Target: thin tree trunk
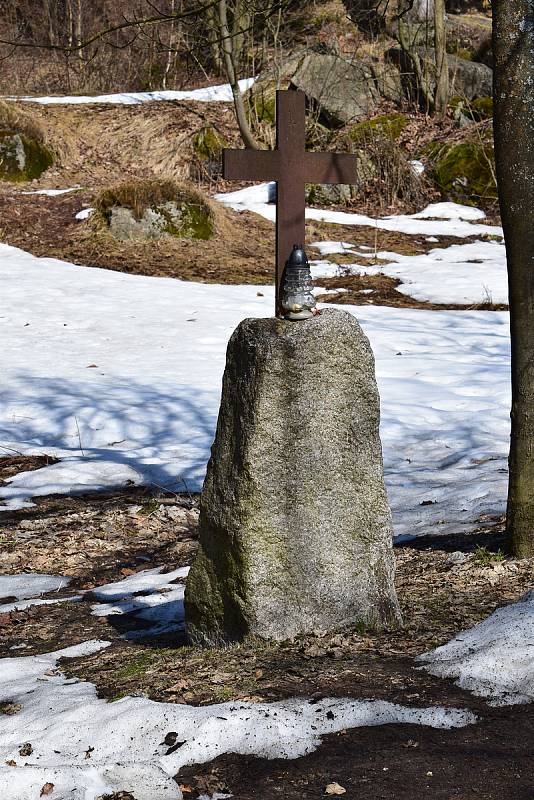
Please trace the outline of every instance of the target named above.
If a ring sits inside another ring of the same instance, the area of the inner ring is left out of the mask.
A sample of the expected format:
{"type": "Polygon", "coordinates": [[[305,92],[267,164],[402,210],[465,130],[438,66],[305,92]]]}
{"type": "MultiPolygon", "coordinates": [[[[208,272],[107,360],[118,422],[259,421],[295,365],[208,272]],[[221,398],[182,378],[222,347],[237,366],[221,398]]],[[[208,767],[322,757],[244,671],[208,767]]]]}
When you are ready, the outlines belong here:
{"type": "Polygon", "coordinates": [[[247,118],[243,98],[239,86],[234,58],[233,43],[233,38],[230,34],[228,23],[226,0],[219,0],[217,7],[221,42],[221,48],[223,53],[225,68],[232,92],[237,120],[240,132],[244,143],[247,148],[259,149],[259,146],[253,136],[247,118]]]}
{"type": "MultiPolygon", "coordinates": [[[[166,62],[162,82],[163,91],[167,89],[167,83],[173,60],[175,48],[174,35],[174,30],[175,22],[171,20],[170,24],[169,37],[166,62]]],[[[176,10],[176,0],[171,0],[171,13],[174,14],[176,10]]]]}
{"type": "Polygon", "coordinates": [[[49,43],[52,46],[56,45],[56,39],[55,35],[53,18],[50,0],[45,0],[46,18],[47,18],[49,43]]]}
{"type": "Polygon", "coordinates": [[[446,112],[448,99],[449,87],[448,62],[446,48],[446,22],[445,0],[434,0],[434,42],[435,54],[436,82],[434,102],[434,112],[443,116],[446,112]]]}
{"type": "Polygon", "coordinates": [[[495,111],[495,145],[499,198],[507,252],[512,353],[512,393],[510,467],[507,519],[508,542],[511,552],[518,557],[534,556],[534,132],[534,19],[530,0],[495,0],[493,6],[494,97],[495,111]]]}

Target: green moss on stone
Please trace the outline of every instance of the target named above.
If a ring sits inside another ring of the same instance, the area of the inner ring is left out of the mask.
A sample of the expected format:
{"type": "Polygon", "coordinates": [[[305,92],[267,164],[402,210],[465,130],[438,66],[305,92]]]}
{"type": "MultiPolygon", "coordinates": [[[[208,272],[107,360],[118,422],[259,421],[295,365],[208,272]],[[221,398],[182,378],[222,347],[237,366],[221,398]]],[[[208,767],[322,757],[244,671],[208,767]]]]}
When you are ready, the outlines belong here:
{"type": "Polygon", "coordinates": [[[276,86],[275,82],[269,82],[254,87],[249,96],[247,114],[250,122],[262,122],[274,125],[276,116],[276,86]]]}
{"type": "Polygon", "coordinates": [[[188,238],[202,240],[208,240],[213,236],[214,230],[213,220],[209,212],[208,208],[196,203],[181,202],[176,204],[179,212],[179,216],[171,212],[164,206],[155,208],[155,210],[165,218],[166,222],[163,228],[164,233],[182,238],[188,238]]]}
{"type": "Polygon", "coordinates": [[[472,102],[472,106],[473,110],[477,115],[477,119],[491,119],[493,115],[493,98],[490,96],[484,96],[476,99],[472,102]]]}
{"type": "Polygon", "coordinates": [[[198,158],[203,161],[210,161],[220,158],[222,149],[227,146],[227,140],[212,126],[205,126],[192,137],[193,150],[198,158]]]}
{"type": "Polygon", "coordinates": [[[495,163],[493,147],[491,143],[482,141],[478,142],[469,141],[453,145],[434,142],[427,146],[426,151],[433,162],[433,176],[444,195],[454,201],[473,205],[477,205],[484,201],[494,201],[497,197],[497,189],[495,179],[495,163]]]}
{"type": "Polygon", "coordinates": [[[17,132],[6,130],[0,130],[0,178],[13,182],[22,182],[32,180],[38,177],[53,164],[54,158],[52,153],[44,144],[17,132]]]}
{"type": "Polygon", "coordinates": [[[382,115],[353,125],[347,130],[345,135],[351,142],[361,145],[377,136],[387,137],[393,140],[397,140],[408,123],[408,119],[405,115],[398,113],[393,113],[388,115],[382,115]]]}
{"type": "Polygon", "coordinates": [[[460,113],[469,119],[474,121],[478,121],[486,119],[491,119],[493,115],[493,100],[491,96],[482,96],[470,102],[459,96],[454,96],[449,99],[448,104],[449,108],[455,112],[460,113]]]}
{"type": "Polygon", "coordinates": [[[158,238],[163,234],[184,238],[207,240],[213,236],[216,224],[215,214],[208,201],[198,189],[192,185],[173,181],[169,179],[154,179],[150,180],[125,182],[104,190],[98,196],[95,203],[97,210],[110,227],[113,234],[119,239],[138,238],[158,238]],[[116,209],[126,209],[131,211],[131,219],[125,218],[123,214],[118,222],[116,218],[116,209]]]}

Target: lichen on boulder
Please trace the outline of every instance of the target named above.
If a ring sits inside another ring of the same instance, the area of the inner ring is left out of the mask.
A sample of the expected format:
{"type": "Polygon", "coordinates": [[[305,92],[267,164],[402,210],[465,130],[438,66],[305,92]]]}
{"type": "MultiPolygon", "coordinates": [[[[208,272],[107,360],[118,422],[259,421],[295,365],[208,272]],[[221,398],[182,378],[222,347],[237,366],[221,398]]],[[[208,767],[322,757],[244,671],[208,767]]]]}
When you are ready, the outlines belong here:
{"type": "Polygon", "coordinates": [[[191,176],[195,179],[199,177],[204,173],[211,178],[215,178],[221,174],[222,158],[222,149],[228,145],[227,139],[212,125],[206,125],[194,134],[192,138],[192,145],[194,156],[194,162],[192,165],[191,176]]]}
{"type": "Polygon", "coordinates": [[[497,188],[495,176],[495,160],[493,144],[489,139],[481,137],[470,139],[455,143],[432,142],[425,149],[431,163],[431,174],[445,198],[461,203],[471,205],[485,206],[494,204],[497,199],[497,188]]]}
{"type": "Polygon", "coordinates": [[[206,240],[211,238],[215,231],[215,212],[209,200],[193,185],[168,179],[154,179],[125,182],[116,185],[101,192],[96,201],[96,207],[101,219],[105,221],[111,234],[119,240],[136,239],[158,239],[166,235],[182,238],[206,240]]]}
{"type": "Polygon", "coordinates": [[[364,146],[378,135],[387,137],[395,141],[400,137],[408,122],[408,117],[404,114],[396,112],[396,113],[381,115],[353,124],[343,131],[343,135],[345,139],[357,145],[364,146]]]}
{"type": "Polygon", "coordinates": [[[45,144],[45,136],[42,128],[29,112],[18,108],[15,104],[0,101],[0,179],[12,182],[22,182],[32,180],[38,177],[55,162],[52,150],[45,144]]]}
{"type": "Polygon", "coordinates": [[[185,594],[186,627],[192,643],[219,645],[251,636],[279,640],[311,632],[399,625],[400,613],[394,587],[391,518],[384,481],[379,428],[379,401],[370,344],[353,316],[331,308],[319,316],[298,323],[277,319],[246,319],[240,324],[229,341],[217,431],[201,500],[198,553],[188,577],[185,594]]]}

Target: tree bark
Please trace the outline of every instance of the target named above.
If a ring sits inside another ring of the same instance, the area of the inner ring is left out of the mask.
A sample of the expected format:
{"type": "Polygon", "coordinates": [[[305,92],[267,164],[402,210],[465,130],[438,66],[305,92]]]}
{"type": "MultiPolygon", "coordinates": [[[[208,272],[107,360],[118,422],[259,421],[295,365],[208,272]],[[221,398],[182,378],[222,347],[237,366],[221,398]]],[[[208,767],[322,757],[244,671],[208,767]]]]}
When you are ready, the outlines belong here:
{"type": "Polygon", "coordinates": [[[495,0],[493,5],[494,99],[494,134],[499,197],[507,253],[512,353],[512,391],[510,469],[507,517],[508,546],[514,556],[523,557],[534,555],[534,217],[534,12],[530,0],[495,0]]]}
{"type": "Polygon", "coordinates": [[[446,25],[445,0],[434,0],[434,38],[435,56],[436,82],[434,98],[434,110],[436,114],[445,115],[447,108],[449,89],[448,62],[446,48],[446,25]]]}
{"type": "Polygon", "coordinates": [[[255,149],[259,149],[259,145],[253,136],[247,118],[243,98],[239,87],[235,62],[233,44],[233,38],[229,30],[227,11],[226,0],[219,0],[217,7],[219,28],[220,28],[221,47],[223,54],[225,68],[232,92],[237,120],[240,132],[244,143],[247,148],[255,149]]]}

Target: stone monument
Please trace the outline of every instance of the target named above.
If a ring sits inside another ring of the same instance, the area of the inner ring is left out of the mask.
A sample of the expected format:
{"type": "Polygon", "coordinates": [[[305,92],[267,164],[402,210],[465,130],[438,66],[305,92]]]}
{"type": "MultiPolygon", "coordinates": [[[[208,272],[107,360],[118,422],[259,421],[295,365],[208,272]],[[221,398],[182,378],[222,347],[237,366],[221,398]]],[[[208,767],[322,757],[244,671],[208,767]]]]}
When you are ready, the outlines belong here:
{"type": "Polygon", "coordinates": [[[218,425],[201,500],[198,553],[187,580],[185,595],[186,630],[192,642],[215,646],[253,636],[281,640],[301,634],[351,628],[359,624],[376,627],[400,624],[400,613],[393,583],[392,526],[384,482],[379,427],[379,400],[370,345],[353,315],[332,309],[316,314],[307,279],[298,285],[308,266],[304,251],[296,244],[304,241],[305,182],[350,183],[355,181],[355,157],[348,154],[305,152],[304,94],[296,91],[278,91],[277,96],[277,149],[273,151],[224,151],[224,177],[277,181],[276,254],[276,318],[243,320],[229,341],[218,425]],[[282,293],[284,266],[288,275],[282,293]]]}
{"type": "Polygon", "coordinates": [[[253,635],[281,640],[303,633],[333,631],[361,624],[379,627],[400,622],[400,616],[393,583],[392,526],[384,482],[379,427],[379,401],[374,372],[374,359],[367,339],[352,314],[332,309],[308,320],[295,322],[278,319],[244,319],[229,341],[218,425],[201,502],[199,552],[187,580],[185,602],[187,633],[193,642],[216,645],[253,635]]]}

